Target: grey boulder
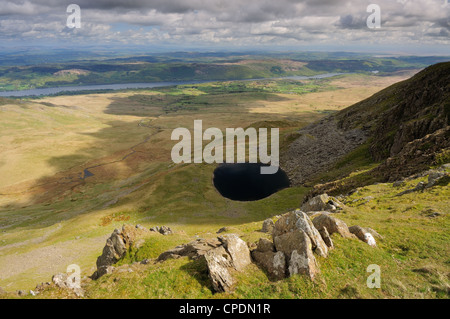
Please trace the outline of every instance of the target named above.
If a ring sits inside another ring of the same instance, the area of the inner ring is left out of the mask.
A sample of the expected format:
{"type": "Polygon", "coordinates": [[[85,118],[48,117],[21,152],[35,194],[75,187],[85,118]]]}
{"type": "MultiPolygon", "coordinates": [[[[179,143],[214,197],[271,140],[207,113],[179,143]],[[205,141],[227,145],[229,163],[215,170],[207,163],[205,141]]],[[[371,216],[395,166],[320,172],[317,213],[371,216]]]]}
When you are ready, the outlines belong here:
{"type": "Polygon", "coordinates": [[[327,257],[328,253],[327,246],[323,240],[320,234],[308,216],[308,215],[301,211],[297,210],[292,212],[287,213],[281,216],[281,218],[277,220],[272,234],[275,244],[275,238],[281,235],[291,232],[295,230],[302,230],[308,235],[311,242],[313,251],[317,254],[323,257],[327,257]]]}

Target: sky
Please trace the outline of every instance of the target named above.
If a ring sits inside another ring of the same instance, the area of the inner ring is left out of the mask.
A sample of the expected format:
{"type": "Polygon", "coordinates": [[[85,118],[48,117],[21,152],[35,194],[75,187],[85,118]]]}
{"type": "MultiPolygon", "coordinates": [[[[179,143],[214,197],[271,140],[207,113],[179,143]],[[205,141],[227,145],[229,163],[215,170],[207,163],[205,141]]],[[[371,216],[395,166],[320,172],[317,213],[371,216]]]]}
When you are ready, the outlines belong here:
{"type": "Polygon", "coordinates": [[[71,46],[75,47],[113,45],[121,46],[130,45],[142,46],[155,49],[164,47],[178,49],[198,48],[213,49],[225,49],[258,48],[280,50],[284,48],[318,50],[364,51],[424,53],[434,51],[438,53],[450,53],[450,0],[259,0],[89,0],[0,0],[0,46],[71,46]],[[67,12],[68,4],[77,4],[80,9],[80,28],[71,28],[66,19],[74,12],[67,12]],[[373,11],[367,12],[367,6],[374,4],[380,8],[380,28],[368,28],[367,19],[374,22],[373,11]]]}

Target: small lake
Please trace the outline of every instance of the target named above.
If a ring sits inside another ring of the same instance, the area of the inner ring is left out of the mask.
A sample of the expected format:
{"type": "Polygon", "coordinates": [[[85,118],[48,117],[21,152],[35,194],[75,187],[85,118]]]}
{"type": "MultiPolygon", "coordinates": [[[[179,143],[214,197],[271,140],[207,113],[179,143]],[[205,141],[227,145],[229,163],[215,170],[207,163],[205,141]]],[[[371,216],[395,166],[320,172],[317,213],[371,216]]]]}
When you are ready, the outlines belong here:
{"type": "MultiPolygon", "coordinates": [[[[212,81],[185,81],[163,82],[137,83],[112,84],[96,85],[69,86],[46,88],[40,88],[15,91],[8,91],[0,92],[0,97],[16,97],[37,96],[44,95],[44,96],[56,94],[63,92],[72,92],[98,90],[113,90],[136,89],[155,88],[182,85],[187,85],[216,82],[228,82],[233,80],[216,80],[218,81],[210,80],[212,81]]],[[[314,79],[321,79],[340,75],[343,73],[328,73],[312,76],[295,76],[272,78],[246,79],[244,80],[234,80],[235,81],[255,81],[262,80],[285,79],[301,80],[314,79]]]]}
{"type": "Polygon", "coordinates": [[[221,195],[232,200],[241,201],[253,201],[265,198],[281,190],[290,186],[289,178],[281,168],[274,174],[260,174],[260,168],[267,165],[256,163],[237,163],[235,164],[220,164],[214,171],[213,184],[221,195]]]}

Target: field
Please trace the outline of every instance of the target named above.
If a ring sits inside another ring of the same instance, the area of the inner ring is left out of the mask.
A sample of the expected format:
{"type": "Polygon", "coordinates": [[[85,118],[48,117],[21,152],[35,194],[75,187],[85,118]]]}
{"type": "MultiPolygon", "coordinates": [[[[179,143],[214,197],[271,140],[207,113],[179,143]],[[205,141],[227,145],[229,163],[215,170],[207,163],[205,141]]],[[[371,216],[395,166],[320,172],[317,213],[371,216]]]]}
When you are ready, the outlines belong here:
{"type": "MultiPolygon", "coordinates": [[[[210,182],[215,165],[197,164],[173,164],[169,153],[175,142],[170,140],[171,131],[179,126],[192,129],[194,120],[201,119],[204,127],[246,127],[274,121],[281,130],[281,147],[298,128],[370,96],[381,89],[410,76],[411,72],[383,77],[365,74],[354,74],[319,80],[267,80],[220,82],[155,89],[16,100],[0,100],[0,231],[0,286],[7,291],[34,288],[37,283],[49,281],[52,274],[64,271],[69,264],[79,264],[85,276],[93,274],[96,259],[112,229],[126,223],[147,226],[168,225],[177,233],[169,238],[154,238],[140,256],[129,256],[129,261],[145,256],[154,257],[164,250],[199,237],[213,237],[220,227],[230,226],[246,240],[255,240],[262,235],[257,231],[264,219],[297,208],[308,189],[304,187],[294,187],[283,190],[263,200],[252,202],[236,202],[222,198],[210,182]]],[[[235,297],[431,297],[444,295],[448,279],[443,275],[448,261],[448,234],[448,217],[429,219],[421,213],[429,209],[445,210],[446,201],[436,202],[436,198],[448,199],[448,190],[444,188],[415,197],[405,195],[406,200],[392,200],[395,191],[391,185],[381,184],[363,188],[355,197],[374,196],[374,202],[355,207],[350,205],[341,218],[350,224],[354,222],[377,229],[386,238],[375,251],[358,242],[336,239],[337,248],[328,260],[318,260],[322,264],[330,264],[322,274],[322,279],[317,286],[299,277],[272,284],[257,267],[242,275],[235,297]],[[385,290],[370,290],[365,285],[367,259],[387,269],[385,290]],[[426,241],[429,233],[437,235],[426,241]]],[[[169,261],[169,267],[150,266],[127,275],[116,284],[110,277],[91,284],[92,297],[212,297],[204,278],[196,272],[203,266],[184,260],[169,261]],[[132,290],[135,281],[152,282],[147,290],[132,290]]]]}

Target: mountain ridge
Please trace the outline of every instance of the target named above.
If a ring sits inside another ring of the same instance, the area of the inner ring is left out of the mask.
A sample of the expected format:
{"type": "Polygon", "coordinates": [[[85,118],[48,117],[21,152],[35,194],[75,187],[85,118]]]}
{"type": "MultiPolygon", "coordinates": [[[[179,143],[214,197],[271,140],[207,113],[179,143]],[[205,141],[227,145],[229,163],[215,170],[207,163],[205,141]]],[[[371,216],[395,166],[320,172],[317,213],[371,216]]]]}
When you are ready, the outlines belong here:
{"type": "MultiPolygon", "coordinates": [[[[370,162],[381,164],[379,168],[372,171],[372,176],[366,176],[368,181],[385,181],[405,177],[436,163],[436,155],[447,156],[449,144],[448,131],[450,108],[450,61],[430,66],[409,79],[395,84],[379,92],[368,98],[298,131],[300,137],[293,141],[282,156],[281,165],[286,171],[293,185],[333,183],[333,180],[318,180],[317,177],[326,170],[339,171],[335,164],[346,157],[350,153],[359,149],[370,162]],[[405,166],[405,158],[409,158],[411,164],[405,166]],[[403,151],[406,145],[414,141],[407,150],[403,151]],[[414,160],[413,154],[419,155],[420,160],[414,160]],[[393,175],[388,175],[393,171],[397,172],[393,175]],[[390,158],[396,158],[385,163],[390,158]],[[436,140],[441,144],[435,145],[436,140]]],[[[339,178],[345,177],[336,173],[339,178]]],[[[333,193],[339,192],[336,188],[333,193]]],[[[320,186],[321,191],[325,188],[320,186]]]]}

